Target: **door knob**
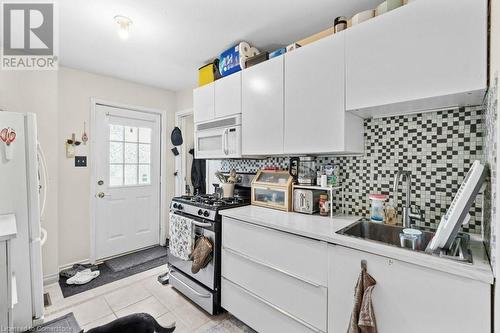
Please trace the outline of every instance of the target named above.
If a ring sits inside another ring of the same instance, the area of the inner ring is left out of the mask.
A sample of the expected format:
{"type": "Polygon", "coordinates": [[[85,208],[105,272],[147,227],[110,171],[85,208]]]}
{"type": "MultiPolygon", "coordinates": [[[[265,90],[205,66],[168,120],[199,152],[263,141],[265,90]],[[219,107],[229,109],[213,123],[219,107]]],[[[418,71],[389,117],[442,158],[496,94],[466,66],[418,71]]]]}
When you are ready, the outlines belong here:
{"type": "Polygon", "coordinates": [[[103,192],[99,192],[97,195],[97,197],[102,199],[103,198],[107,195],[103,192]]]}

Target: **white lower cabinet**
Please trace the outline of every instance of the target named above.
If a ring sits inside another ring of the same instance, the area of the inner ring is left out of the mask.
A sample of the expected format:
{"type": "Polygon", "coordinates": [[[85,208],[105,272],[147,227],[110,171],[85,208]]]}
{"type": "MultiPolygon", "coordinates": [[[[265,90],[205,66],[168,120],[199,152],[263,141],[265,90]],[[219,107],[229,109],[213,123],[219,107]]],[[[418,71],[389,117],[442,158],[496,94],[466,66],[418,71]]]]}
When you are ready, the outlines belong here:
{"type": "Polygon", "coordinates": [[[222,306],[248,325],[262,333],[271,332],[327,332],[327,246],[325,242],[317,241],[224,217],[223,221],[222,252],[222,306]]]}
{"type": "Polygon", "coordinates": [[[353,301],[353,293],[360,270],[361,261],[366,260],[368,273],[377,281],[373,294],[373,304],[379,332],[388,333],[441,333],[445,332],[464,333],[485,333],[491,331],[491,285],[395,260],[339,246],[329,245],[328,333],[347,332],[353,301]]]}

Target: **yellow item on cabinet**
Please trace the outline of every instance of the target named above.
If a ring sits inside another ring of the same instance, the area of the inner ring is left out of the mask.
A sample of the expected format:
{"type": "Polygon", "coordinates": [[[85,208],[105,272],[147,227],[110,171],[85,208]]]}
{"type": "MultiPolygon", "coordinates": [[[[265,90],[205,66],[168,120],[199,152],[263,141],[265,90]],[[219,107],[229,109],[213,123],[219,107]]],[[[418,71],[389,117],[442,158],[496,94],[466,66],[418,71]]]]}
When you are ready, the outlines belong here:
{"type": "Polygon", "coordinates": [[[214,66],[213,62],[203,66],[198,69],[199,75],[199,87],[203,86],[210,83],[214,81],[214,66]]]}

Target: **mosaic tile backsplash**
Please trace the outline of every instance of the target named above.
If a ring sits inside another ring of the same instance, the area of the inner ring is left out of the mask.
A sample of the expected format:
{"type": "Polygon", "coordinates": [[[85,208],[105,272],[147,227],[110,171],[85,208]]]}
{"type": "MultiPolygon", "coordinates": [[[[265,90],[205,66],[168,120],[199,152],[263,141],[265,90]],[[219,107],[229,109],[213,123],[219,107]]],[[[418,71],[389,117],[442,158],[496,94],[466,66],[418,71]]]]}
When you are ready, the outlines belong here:
{"type": "MultiPolygon", "coordinates": [[[[368,194],[373,193],[393,194],[393,179],[398,169],[411,171],[411,204],[424,212],[424,221],[417,224],[436,229],[441,217],[445,213],[469,168],[475,159],[483,160],[484,112],[482,107],[474,107],[364,120],[364,128],[365,154],[356,156],[317,156],[318,170],[322,165],[331,164],[339,165],[341,169],[341,181],[344,187],[346,213],[361,216],[369,216],[369,204],[368,194]]],[[[224,160],[220,162],[222,170],[227,171],[233,168],[240,172],[255,172],[266,166],[288,167],[288,158],[279,157],[260,160],[224,160]]],[[[462,228],[467,232],[481,233],[483,195],[479,195],[470,211],[472,217],[468,226],[462,228]]],[[[400,217],[406,191],[404,182],[399,188],[397,204],[400,217]]]]}
{"type": "MultiPolygon", "coordinates": [[[[485,193],[485,200],[483,229],[483,233],[486,245],[490,258],[492,267],[495,267],[496,258],[495,256],[497,243],[496,234],[496,223],[491,223],[497,220],[496,208],[497,192],[496,194],[497,182],[497,155],[498,149],[497,147],[498,133],[497,125],[498,121],[498,98],[499,94],[498,85],[498,74],[497,72],[487,94],[485,109],[485,117],[484,135],[485,141],[483,153],[485,162],[489,168],[490,172],[485,193]]],[[[493,270],[495,277],[497,272],[493,270]]]]}

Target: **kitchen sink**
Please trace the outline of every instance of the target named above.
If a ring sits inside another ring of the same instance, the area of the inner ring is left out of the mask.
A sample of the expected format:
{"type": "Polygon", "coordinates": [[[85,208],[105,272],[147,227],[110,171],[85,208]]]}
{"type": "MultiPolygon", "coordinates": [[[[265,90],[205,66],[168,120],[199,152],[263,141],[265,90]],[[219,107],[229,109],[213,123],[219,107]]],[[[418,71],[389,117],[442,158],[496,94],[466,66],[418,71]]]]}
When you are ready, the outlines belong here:
{"type": "Polygon", "coordinates": [[[432,239],[435,233],[430,231],[417,228],[412,230],[418,230],[422,233],[419,236],[403,233],[404,227],[371,222],[369,219],[361,219],[346,227],[338,231],[337,234],[344,235],[397,247],[419,252],[424,252],[430,255],[434,255],[462,262],[472,263],[472,257],[470,249],[470,235],[459,233],[450,250],[446,250],[439,249],[434,252],[429,252],[425,250],[432,239]]]}
{"type": "Polygon", "coordinates": [[[421,230],[419,231],[423,233],[419,236],[403,235],[403,226],[397,226],[371,222],[369,219],[362,219],[337,232],[339,234],[345,235],[368,240],[379,242],[398,247],[405,248],[416,251],[425,251],[428,244],[432,239],[435,234],[432,232],[421,230]]]}

